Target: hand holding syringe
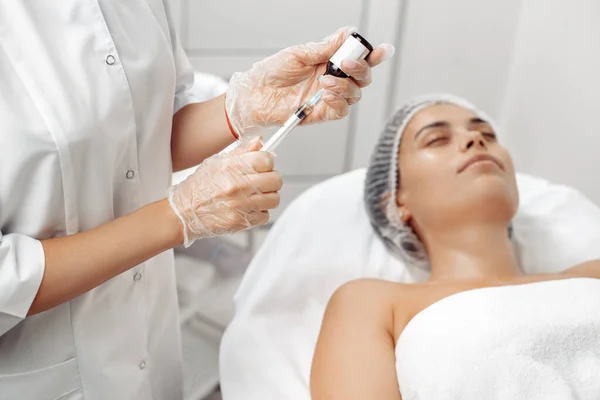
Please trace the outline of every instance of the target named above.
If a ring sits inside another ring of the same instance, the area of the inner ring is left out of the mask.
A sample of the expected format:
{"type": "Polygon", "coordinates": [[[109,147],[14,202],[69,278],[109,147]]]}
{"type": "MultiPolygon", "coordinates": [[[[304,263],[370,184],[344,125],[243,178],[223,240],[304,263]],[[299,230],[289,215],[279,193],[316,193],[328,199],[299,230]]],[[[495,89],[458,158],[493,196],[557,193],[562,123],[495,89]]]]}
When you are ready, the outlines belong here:
{"type": "MultiPolygon", "coordinates": [[[[373,50],[372,45],[357,33],[352,33],[333,56],[328,63],[325,75],[332,75],[336,77],[349,78],[349,75],[343,72],[340,66],[342,61],[346,59],[362,60],[366,59],[373,50]]],[[[260,150],[265,151],[273,152],[286,136],[310,114],[314,108],[321,100],[323,95],[324,89],[320,89],[316,94],[305,103],[300,106],[285,122],[260,150]]]]}
{"type": "MultiPolygon", "coordinates": [[[[330,75],[337,78],[350,78],[350,75],[344,72],[341,67],[343,60],[366,60],[373,51],[372,45],[358,33],[353,32],[345,41],[342,45],[329,60],[324,75],[330,75]]],[[[307,101],[307,102],[299,106],[297,110],[293,113],[267,142],[260,150],[265,151],[273,152],[291,131],[311,114],[322,99],[325,92],[324,88],[320,90],[307,101]]],[[[237,146],[240,142],[235,142],[220,153],[227,153],[237,146]]],[[[381,49],[379,55],[386,52],[381,49]]]]}

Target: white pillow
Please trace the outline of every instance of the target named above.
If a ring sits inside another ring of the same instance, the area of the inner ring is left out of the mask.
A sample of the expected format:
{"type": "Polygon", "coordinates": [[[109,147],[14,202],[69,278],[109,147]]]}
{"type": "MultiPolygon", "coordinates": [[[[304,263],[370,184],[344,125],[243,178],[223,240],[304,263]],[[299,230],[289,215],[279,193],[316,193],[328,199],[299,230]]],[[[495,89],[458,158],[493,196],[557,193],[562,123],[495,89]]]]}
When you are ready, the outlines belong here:
{"type": "MultiPolygon", "coordinates": [[[[223,339],[221,347],[221,386],[224,397],[229,400],[310,400],[309,380],[312,358],[326,304],[334,290],[349,280],[368,277],[400,282],[415,282],[427,279],[427,273],[403,263],[388,252],[371,228],[363,205],[363,184],[366,170],[361,169],[333,178],[308,190],[289,206],[272,229],[266,241],[253,260],[235,297],[236,314],[223,339]]],[[[575,190],[519,173],[517,179],[521,198],[519,211],[513,223],[517,253],[525,272],[556,272],[590,259],[600,258],[600,209],[575,190]]]]}

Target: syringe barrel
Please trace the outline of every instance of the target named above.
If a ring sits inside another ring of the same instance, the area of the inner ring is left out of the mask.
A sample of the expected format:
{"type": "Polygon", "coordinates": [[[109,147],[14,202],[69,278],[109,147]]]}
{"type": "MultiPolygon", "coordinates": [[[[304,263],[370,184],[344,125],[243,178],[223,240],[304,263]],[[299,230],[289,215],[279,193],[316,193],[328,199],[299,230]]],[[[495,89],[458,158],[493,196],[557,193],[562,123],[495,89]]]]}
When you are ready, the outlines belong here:
{"type": "Polygon", "coordinates": [[[283,140],[302,120],[295,113],[282,125],[280,129],[275,132],[275,133],[267,142],[261,149],[261,151],[274,151],[275,149],[283,140]]]}

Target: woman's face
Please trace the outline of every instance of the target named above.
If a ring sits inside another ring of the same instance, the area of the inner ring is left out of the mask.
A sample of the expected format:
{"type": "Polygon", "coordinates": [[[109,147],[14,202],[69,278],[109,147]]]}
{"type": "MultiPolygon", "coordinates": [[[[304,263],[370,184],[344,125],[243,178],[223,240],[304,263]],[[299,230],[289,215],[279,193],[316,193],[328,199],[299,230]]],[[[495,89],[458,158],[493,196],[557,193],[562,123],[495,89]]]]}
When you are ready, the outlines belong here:
{"type": "Polygon", "coordinates": [[[496,135],[491,126],[472,112],[459,106],[447,104],[439,104],[427,107],[416,114],[406,127],[399,151],[400,182],[397,197],[398,205],[403,212],[405,219],[409,219],[418,232],[430,227],[451,228],[459,221],[465,222],[469,219],[495,219],[508,224],[516,212],[518,204],[518,194],[513,163],[508,151],[498,143],[496,135]]]}

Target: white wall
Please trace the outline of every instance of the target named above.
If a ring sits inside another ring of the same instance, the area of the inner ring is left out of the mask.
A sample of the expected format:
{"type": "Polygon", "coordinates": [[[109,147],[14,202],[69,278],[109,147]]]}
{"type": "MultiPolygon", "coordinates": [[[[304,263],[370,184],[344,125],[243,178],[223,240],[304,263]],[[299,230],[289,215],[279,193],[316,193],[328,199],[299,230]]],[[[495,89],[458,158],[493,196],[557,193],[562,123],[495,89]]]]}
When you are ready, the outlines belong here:
{"type": "Polygon", "coordinates": [[[568,3],[560,0],[345,0],[343,8],[337,0],[304,0],[301,7],[288,0],[173,0],[182,38],[191,61],[196,69],[228,78],[234,71],[249,69],[252,63],[288,45],[319,39],[343,25],[354,25],[374,43],[391,42],[398,48],[397,57],[374,70],[374,84],[365,90],[361,103],[353,108],[350,117],[342,121],[298,129],[278,150],[277,166],[285,175],[282,208],[307,187],[336,174],[367,165],[371,151],[386,118],[396,106],[410,97],[427,92],[447,91],[467,97],[500,121],[505,128],[502,136],[514,155],[519,170],[575,186],[600,203],[600,192],[593,172],[600,141],[600,128],[591,115],[600,108],[600,87],[598,75],[600,64],[600,2],[596,0],[579,0],[568,3]]]}
{"type": "Polygon", "coordinates": [[[524,4],[520,17],[518,34],[502,117],[502,121],[509,135],[507,142],[519,170],[525,172],[542,176],[553,181],[577,187],[600,204],[600,179],[597,174],[600,169],[600,122],[597,117],[600,111],[600,0],[580,0],[569,2],[558,0],[527,0],[524,4]]]}
{"type": "Polygon", "coordinates": [[[521,0],[484,1],[478,0],[418,0],[409,2],[407,9],[407,17],[404,22],[404,33],[401,39],[401,52],[394,100],[396,104],[400,104],[412,97],[427,92],[446,91],[469,99],[493,115],[497,115],[501,105],[508,77],[508,72],[521,0]]]}

